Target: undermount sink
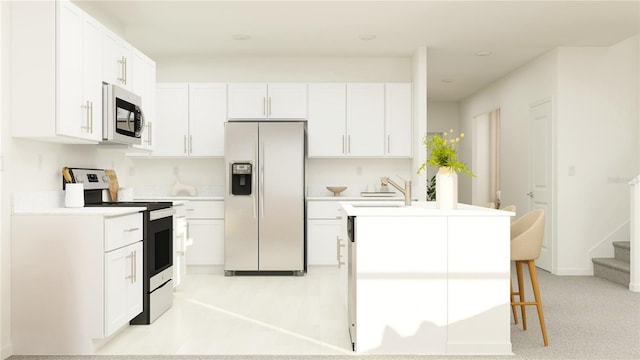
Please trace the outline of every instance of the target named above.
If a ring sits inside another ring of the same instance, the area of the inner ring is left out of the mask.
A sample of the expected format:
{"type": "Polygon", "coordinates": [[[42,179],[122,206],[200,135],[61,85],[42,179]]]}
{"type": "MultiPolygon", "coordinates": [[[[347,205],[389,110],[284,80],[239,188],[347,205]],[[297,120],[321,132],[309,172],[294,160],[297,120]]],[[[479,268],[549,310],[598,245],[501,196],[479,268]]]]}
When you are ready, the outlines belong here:
{"type": "Polygon", "coordinates": [[[372,204],[364,203],[360,203],[356,204],[352,204],[352,206],[357,208],[362,207],[401,207],[405,206],[403,204],[391,203],[370,203],[372,204]]]}

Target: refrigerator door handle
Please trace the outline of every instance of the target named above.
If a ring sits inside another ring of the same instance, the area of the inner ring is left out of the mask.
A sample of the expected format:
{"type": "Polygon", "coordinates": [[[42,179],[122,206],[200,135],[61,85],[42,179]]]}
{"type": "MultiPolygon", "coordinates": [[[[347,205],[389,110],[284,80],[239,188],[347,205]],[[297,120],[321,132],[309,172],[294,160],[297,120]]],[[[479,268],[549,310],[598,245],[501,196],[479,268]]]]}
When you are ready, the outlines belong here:
{"type": "Polygon", "coordinates": [[[264,194],[265,188],[264,179],[265,157],[265,146],[264,142],[262,142],[261,147],[262,147],[261,151],[260,168],[260,175],[259,173],[260,181],[259,179],[260,185],[259,195],[260,197],[260,202],[259,200],[260,205],[261,217],[264,218],[265,214],[265,207],[264,203],[265,198],[264,194]]]}
{"type": "MultiPolygon", "coordinates": [[[[252,189],[253,204],[253,208],[252,210],[254,220],[257,216],[257,211],[258,203],[257,205],[258,200],[258,196],[255,191],[258,187],[257,183],[256,182],[256,170],[252,171],[252,185],[254,189],[252,189]]],[[[255,170],[256,161],[258,158],[258,145],[255,143],[253,143],[253,151],[255,155],[254,160],[254,168],[255,170]]]]}

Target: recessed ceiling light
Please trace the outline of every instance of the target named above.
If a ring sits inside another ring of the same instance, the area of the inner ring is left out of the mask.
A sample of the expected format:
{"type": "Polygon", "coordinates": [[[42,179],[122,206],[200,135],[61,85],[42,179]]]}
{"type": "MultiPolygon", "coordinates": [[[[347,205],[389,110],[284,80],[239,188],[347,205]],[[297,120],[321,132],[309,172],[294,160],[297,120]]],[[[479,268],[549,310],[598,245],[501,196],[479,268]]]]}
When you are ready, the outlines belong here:
{"type": "Polygon", "coordinates": [[[477,56],[489,56],[493,53],[490,51],[479,51],[474,54],[477,56]]]}
{"type": "Polygon", "coordinates": [[[376,38],[376,36],[371,34],[362,34],[357,37],[361,40],[366,41],[372,40],[376,38]]]}
{"type": "Polygon", "coordinates": [[[251,36],[250,35],[242,34],[236,34],[231,37],[235,40],[247,40],[251,38],[251,36]]]}
{"type": "Polygon", "coordinates": [[[444,83],[451,84],[449,83],[453,83],[456,81],[453,79],[442,79],[441,82],[444,83]]]}

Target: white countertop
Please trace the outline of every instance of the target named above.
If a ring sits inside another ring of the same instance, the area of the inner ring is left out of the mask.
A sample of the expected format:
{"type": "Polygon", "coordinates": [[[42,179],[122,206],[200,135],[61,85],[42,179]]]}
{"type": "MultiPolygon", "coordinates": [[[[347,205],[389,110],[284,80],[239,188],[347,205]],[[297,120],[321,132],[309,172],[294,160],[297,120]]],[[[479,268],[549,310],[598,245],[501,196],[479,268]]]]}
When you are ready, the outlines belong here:
{"type": "Polygon", "coordinates": [[[17,216],[50,215],[48,216],[59,215],[88,216],[118,216],[131,214],[146,210],[146,207],[84,207],[80,208],[61,208],[39,209],[16,211],[12,215],[17,216]]]}
{"type": "Polygon", "coordinates": [[[435,202],[419,201],[414,201],[411,206],[404,206],[404,201],[386,202],[379,202],[381,206],[370,206],[376,204],[369,201],[365,202],[359,201],[343,201],[340,204],[349,216],[515,216],[514,212],[499,210],[459,203],[457,209],[446,210],[440,209],[436,209],[435,202]],[[368,205],[363,207],[358,207],[359,204],[368,205]],[[397,206],[388,206],[390,205],[399,205],[397,206]]]}
{"type": "Polygon", "coordinates": [[[404,202],[404,197],[399,196],[387,197],[368,197],[356,196],[350,197],[344,196],[311,196],[307,197],[307,201],[399,201],[404,202]]]}
{"type": "Polygon", "coordinates": [[[135,197],[135,201],[141,201],[145,200],[150,201],[174,201],[174,205],[176,200],[177,201],[223,201],[225,196],[156,196],[153,197],[135,197]]]}

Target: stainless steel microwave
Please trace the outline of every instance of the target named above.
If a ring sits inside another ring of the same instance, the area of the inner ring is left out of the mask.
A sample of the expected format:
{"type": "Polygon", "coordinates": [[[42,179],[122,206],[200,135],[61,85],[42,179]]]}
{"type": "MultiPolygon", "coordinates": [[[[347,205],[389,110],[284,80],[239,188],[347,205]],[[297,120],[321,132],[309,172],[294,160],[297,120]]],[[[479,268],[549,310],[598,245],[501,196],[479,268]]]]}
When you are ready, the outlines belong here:
{"type": "Polygon", "coordinates": [[[116,144],[137,145],[141,145],[142,132],[144,128],[144,116],[141,107],[141,97],[115,85],[109,84],[103,84],[103,139],[101,143],[106,144],[116,144]]]}

